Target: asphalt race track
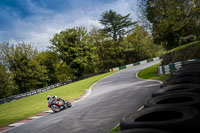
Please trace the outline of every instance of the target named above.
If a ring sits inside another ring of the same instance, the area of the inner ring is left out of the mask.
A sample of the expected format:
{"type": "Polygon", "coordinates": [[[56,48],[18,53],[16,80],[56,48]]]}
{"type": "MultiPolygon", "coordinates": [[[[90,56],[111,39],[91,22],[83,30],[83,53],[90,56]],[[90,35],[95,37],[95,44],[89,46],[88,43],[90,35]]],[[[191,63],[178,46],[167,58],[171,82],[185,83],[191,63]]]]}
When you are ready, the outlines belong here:
{"type": "Polygon", "coordinates": [[[138,66],[133,68],[126,69],[111,75],[103,79],[96,84],[92,87],[92,91],[90,95],[84,99],[78,102],[74,103],[72,108],[64,110],[58,113],[54,113],[32,121],[7,131],[4,133],[106,133],[115,126],[117,125],[122,117],[129,115],[137,111],[150,96],[151,92],[159,88],[160,83],[156,81],[149,81],[138,79],[135,74],[140,70],[146,67],[150,66],[159,62],[158,60],[157,62],[153,62],[143,65],[138,66]]]}

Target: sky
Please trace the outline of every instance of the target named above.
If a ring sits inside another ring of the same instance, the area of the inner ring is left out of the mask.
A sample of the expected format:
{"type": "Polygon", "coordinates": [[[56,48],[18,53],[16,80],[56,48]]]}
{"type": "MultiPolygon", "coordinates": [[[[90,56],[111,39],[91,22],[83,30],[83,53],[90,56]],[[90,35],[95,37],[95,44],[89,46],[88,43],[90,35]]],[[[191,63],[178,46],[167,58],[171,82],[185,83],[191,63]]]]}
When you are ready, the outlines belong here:
{"type": "Polygon", "coordinates": [[[75,27],[82,26],[87,27],[88,31],[94,28],[104,28],[99,22],[102,13],[106,11],[113,10],[122,15],[126,15],[130,13],[132,21],[137,21],[137,0],[0,0],[0,43],[7,42],[14,45],[19,42],[23,42],[28,43],[36,47],[39,51],[46,50],[51,44],[49,40],[57,33],[61,32],[60,31],[75,27]]]}

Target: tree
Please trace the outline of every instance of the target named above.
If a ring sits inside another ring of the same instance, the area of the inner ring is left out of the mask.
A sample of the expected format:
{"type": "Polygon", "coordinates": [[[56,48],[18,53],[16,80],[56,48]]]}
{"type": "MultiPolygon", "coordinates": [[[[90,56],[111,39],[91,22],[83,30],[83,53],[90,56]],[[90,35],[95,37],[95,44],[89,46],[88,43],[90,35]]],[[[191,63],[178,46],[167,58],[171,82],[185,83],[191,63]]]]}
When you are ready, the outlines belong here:
{"type": "Polygon", "coordinates": [[[88,42],[88,36],[86,28],[82,27],[78,27],[76,28],[70,28],[60,32],[59,34],[55,34],[53,38],[51,39],[50,40],[52,44],[51,48],[50,46],[49,48],[58,54],[59,58],[68,66],[69,70],[68,70],[71,75],[70,76],[71,78],[75,78],[83,76],[91,73],[94,71],[93,68],[93,64],[91,60],[91,56],[90,49],[88,42]]]}
{"type": "Polygon", "coordinates": [[[147,4],[147,0],[139,0],[137,6],[138,6],[137,11],[138,12],[137,15],[139,23],[144,27],[147,31],[152,32],[152,25],[148,19],[147,20],[146,10],[147,4]]]}
{"type": "Polygon", "coordinates": [[[128,34],[127,37],[125,37],[123,42],[122,42],[124,45],[124,52],[126,63],[127,64],[132,63],[138,61],[139,61],[150,58],[157,56],[158,56],[158,51],[159,51],[164,48],[156,46],[153,42],[153,39],[151,35],[147,32],[143,26],[136,25],[133,30],[132,33],[128,34]]]}
{"type": "Polygon", "coordinates": [[[114,67],[117,59],[115,57],[116,52],[114,48],[113,42],[107,33],[100,29],[94,29],[89,33],[90,40],[89,44],[90,43],[92,50],[92,58],[94,63],[95,71],[99,72],[100,71],[104,71],[110,68],[114,67]]]}
{"type": "Polygon", "coordinates": [[[0,62],[0,98],[4,98],[10,96],[10,95],[18,93],[19,90],[18,89],[15,83],[11,74],[7,71],[6,70],[2,64],[0,62]]]}
{"type": "Polygon", "coordinates": [[[101,18],[99,19],[100,23],[104,26],[104,31],[107,33],[109,33],[113,40],[116,41],[120,39],[123,39],[121,38],[132,30],[133,29],[131,29],[135,23],[136,22],[132,22],[130,18],[129,19],[130,15],[131,14],[128,14],[124,16],[123,16],[112,10],[108,10],[110,11],[104,12],[101,14],[101,18]]]}
{"type": "Polygon", "coordinates": [[[59,59],[57,54],[55,52],[49,51],[43,51],[39,53],[35,58],[38,62],[39,60],[39,64],[46,67],[47,73],[49,79],[48,84],[51,85],[49,84],[54,84],[59,82],[63,82],[64,81],[69,80],[70,77],[67,75],[69,75],[67,69],[68,71],[68,67],[59,59]]]}
{"type": "Polygon", "coordinates": [[[179,44],[179,39],[180,37],[184,37],[190,35],[195,35],[198,39],[200,35],[199,33],[200,27],[200,4],[199,0],[176,0],[178,1],[172,0],[162,0],[164,1],[156,0],[147,0],[146,5],[146,14],[147,18],[152,25],[152,33],[154,37],[154,42],[158,44],[163,44],[167,49],[171,49],[178,46],[180,43],[179,44]]]}
{"type": "Polygon", "coordinates": [[[12,73],[13,77],[13,78],[15,82],[19,88],[21,93],[24,92],[28,92],[26,91],[32,90],[43,87],[47,85],[47,81],[49,80],[46,73],[47,72],[45,66],[41,66],[38,61],[33,58],[38,55],[38,53],[37,49],[34,49],[30,44],[20,43],[19,43],[15,46],[9,46],[8,42],[6,45],[5,43],[1,50],[1,56],[8,71],[12,73]]]}

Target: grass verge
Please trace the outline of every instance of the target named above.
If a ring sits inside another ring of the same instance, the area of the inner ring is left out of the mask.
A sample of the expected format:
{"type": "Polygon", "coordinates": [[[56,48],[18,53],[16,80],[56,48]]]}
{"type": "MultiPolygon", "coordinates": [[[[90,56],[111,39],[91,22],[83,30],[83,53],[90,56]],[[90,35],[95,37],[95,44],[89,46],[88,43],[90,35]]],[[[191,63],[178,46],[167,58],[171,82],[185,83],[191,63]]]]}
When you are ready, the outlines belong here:
{"type": "Polygon", "coordinates": [[[158,75],[157,72],[158,65],[160,65],[160,63],[158,64],[156,64],[140,71],[138,73],[138,77],[143,79],[147,79],[158,80],[164,81],[168,78],[169,78],[170,75],[158,75]]]}
{"type": "Polygon", "coordinates": [[[111,133],[112,133],[120,131],[120,125],[118,125],[115,127],[110,131],[108,132],[111,133]]]}
{"type": "Polygon", "coordinates": [[[84,90],[88,89],[90,86],[99,80],[111,74],[112,74],[112,72],[108,72],[110,73],[107,73],[96,76],[86,79],[69,84],[64,86],[47,91],[39,94],[28,97],[11,102],[6,104],[0,105],[0,127],[2,127],[14,122],[25,119],[31,116],[41,112],[48,109],[47,105],[47,101],[46,99],[47,95],[56,95],[63,98],[64,99],[66,99],[70,101],[73,101],[80,97],[84,92],[84,90]]]}

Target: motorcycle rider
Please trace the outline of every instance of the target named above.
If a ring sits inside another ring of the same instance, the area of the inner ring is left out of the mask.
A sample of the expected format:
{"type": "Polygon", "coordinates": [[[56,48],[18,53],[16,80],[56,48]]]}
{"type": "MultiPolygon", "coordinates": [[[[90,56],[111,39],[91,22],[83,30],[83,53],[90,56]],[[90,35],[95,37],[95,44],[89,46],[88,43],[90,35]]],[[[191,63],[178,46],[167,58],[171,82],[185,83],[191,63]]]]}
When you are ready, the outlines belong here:
{"type": "Polygon", "coordinates": [[[63,102],[65,101],[61,98],[56,96],[52,96],[52,100],[57,101],[63,101],[63,102]]]}
{"type": "Polygon", "coordinates": [[[48,102],[48,106],[50,106],[53,101],[51,96],[49,94],[47,97],[48,102]]]}
{"type": "MultiPolygon", "coordinates": [[[[48,102],[49,106],[52,102],[59,101],[63,101],[65,103],[65,102],[66,101],[61,98],[56,96],[52,96],[52,98],[49,94],[47,97],[48,102]]],[[[66,106],[65,104],[63,105],[66,106]]]]}
{"type": "Polygon", "coordinates": [[[72,106],[71,102],[63,100],[62,98],[56,96],[52,96],[48,95],[47,97],[48,103],[48,107],[50,108],[55,112],[57,112],[61,110],[59,109],[70,108],[72,106]],[[56,106],[57,104],[57,108],[56,106]],[[58,108],[59,110],[57,110],[58,108]]]}

